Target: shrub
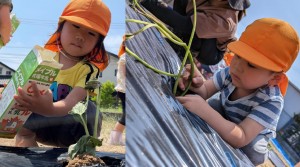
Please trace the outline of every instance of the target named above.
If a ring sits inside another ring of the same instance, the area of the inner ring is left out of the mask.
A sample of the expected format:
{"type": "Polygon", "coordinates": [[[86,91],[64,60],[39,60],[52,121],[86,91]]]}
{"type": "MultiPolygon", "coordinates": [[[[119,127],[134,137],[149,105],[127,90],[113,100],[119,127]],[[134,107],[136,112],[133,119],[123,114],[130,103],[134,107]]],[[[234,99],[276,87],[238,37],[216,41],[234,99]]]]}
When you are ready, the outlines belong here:
{"type": "Polygon", "coordinates": [[[116,97],[113,97],[112,94],[115,90],[114,89],[115,86],[113,82],[109,81],[107,81],[103,83],[101,87],[101,95],[100,102],[101,108],[110,108],[114,106],[116,102],[116,97]]]}

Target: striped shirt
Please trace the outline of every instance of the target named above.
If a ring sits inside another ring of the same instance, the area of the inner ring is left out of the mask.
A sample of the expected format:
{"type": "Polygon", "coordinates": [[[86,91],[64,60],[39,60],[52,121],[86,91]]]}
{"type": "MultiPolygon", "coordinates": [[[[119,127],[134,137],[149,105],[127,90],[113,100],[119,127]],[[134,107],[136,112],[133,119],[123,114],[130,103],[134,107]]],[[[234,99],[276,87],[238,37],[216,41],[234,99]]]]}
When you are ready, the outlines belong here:
{"type": "Polygon", "coordinates": [[[229,120],[238,124],[243,121],[246,117],[250,118],[265,127],[265,130],[262,131],[261,134],[266,134],[272,132],[274,138],[276,134],[275,133],[278,121],[283,108],[284,101],[283,97],[280,92],[279,86],[266,86],[262,88],[258,88],[254,93],[233,101],[229,100],[229,97],[235,89],[235,87],[232,83],[231,77],[229,73],[229,67],[221,70],[216,73],[213,78],[213,81],[216,87],[221,93],[220,98],[225,114],[229,120]]]}

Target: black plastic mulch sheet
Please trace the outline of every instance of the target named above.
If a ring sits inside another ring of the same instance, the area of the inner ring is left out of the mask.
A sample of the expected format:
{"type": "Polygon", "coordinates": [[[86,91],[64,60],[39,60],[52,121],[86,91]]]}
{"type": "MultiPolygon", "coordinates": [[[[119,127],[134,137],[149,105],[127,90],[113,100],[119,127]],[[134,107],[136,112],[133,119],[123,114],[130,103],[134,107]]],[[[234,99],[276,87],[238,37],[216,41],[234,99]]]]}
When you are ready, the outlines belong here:
{"type": "MultiPolygon", "coordinates": [[[[28,148],[12,147],[0,146],[0,167],[65,167],[67,164],[67,160],[68,156],[67,154],[68,148],[58,148],[40,147],[28,148]]],[[[125,167],[125,154],[121,154],[104,152],[96,152],[96,156],[100,157],[106,164],[107,166],[116,167],[125,167]]]]}
{"type": "MultiPolygon", "coordinates": [[[[175,98],[172,93],[172,88],[175,81],[170,77],[158,74],[147,68],[131,56],[127,55],[126,60],[126,90],[126,108],[127,112],[126,119],[126,166],[186,166],[190,167],[195,166],[219,167],[230,166],[253,166],[247,157],[239,150],[234,149],[222,140],[215,131],[211,129],[208,125],[197,116],[186,110],[175,98]]],[[[151,28],[126,41],[126,47],[127,47],[151,65],[160,70],[177,74],[181,63],[175,53],[169,45],[156,29],[151,28]]],[[[126,19],[135,19],[148,21],[145,17],[135,12],[131,7],[126,6],[126,19]]],[[[144,26],[143,25],[127,22],[126,25],[126,33],[130,33],[135,32],[144,26]]]]}

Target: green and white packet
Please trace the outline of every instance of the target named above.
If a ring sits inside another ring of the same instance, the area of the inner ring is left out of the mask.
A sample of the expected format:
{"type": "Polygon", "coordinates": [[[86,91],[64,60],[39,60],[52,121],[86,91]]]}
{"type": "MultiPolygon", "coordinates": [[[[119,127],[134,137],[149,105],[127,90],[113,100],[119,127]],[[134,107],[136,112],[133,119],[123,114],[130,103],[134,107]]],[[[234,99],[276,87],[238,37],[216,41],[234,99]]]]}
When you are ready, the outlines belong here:
{"type": "Polygon", "coordinates": [[[50,86],[55,79],[58,73],[62,66],[63,65],[54,60],[54,57],[57,53],[46,49],[39,46],[35,46],[25,58],[11,78],[7,85],[4,89],[2,93],[2,97],[0,100],[0,137],[9,138],[14,138],[17,132],[22,126],[30,115],[32,111],[23,111],[16,109],[12,108],[16,102],[13,97],[17,93],[17,88],[20,87],[29,95],[32,95],[33,91],[30,83],[34,81],[37,83],[37,86],[41,94],[48,90],[50,86]]]}

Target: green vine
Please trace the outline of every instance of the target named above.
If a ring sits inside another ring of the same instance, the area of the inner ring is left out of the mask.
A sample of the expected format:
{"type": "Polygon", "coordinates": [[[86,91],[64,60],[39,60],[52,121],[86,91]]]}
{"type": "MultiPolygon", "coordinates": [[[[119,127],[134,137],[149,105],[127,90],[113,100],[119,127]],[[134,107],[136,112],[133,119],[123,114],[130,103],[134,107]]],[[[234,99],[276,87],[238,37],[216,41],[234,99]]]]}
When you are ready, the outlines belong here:
{"type": "MultiPolygon", "coordinates": [[[[159,20],[154,17],[150,14],[145,11],[139,4],[137,0],[133,0],[132,2],[132,6],[133,8],[136,12],[141,14],[154,23],[133,19],[126,19],[126,22],[131,22],[145,25],[144,27],[139,30],[135,32],[131,33],[125,35],[127,41],[128,40],[134,38],[134,36],[150,28],[155,28],[163,35],[172,42],[184,48],[186,51],[184,58],[180,67],[179,72],[178,74],[173,74],[157,69],[150,65],[139,57],[139,56],[126,47],[125,49],[127,54],[134,57],[136,59],[148,68],[149,68],[157,73],[164,75],[165,75],[176,78],[176,81],[173,88],[173,94],[177,95],[176,94],[180,76],[188,58],[191,63],[192,64],[194,64],[193,58],[190,49],[193,39],[195,32],[196,26],[194,23],[193,27],[189,41],[188,45],[185,43],[177,36],[172,32],[159,20]]],[[[189,77],[189,81],[187,87],[183,93],[182,92],[181,96],[185,95],[189,88],[191,84],[195,66],[193,65],[192,65],[191,70],[191,74],[189,77]]],[[[193,22],[196,23],[197,19],[196,10],[196,5],[195,0],[193,0],[194,13],[193,22]]]]}

